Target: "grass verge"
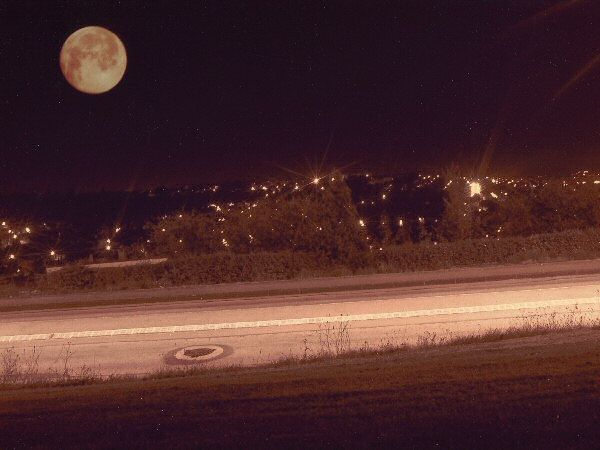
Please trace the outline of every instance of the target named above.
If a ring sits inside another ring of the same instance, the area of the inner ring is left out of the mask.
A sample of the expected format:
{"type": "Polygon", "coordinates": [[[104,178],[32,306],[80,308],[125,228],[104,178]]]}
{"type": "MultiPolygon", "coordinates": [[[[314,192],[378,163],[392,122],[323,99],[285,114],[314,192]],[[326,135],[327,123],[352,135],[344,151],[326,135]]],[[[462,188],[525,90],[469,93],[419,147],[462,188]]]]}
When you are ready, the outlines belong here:
{"type": "MultiPolygon", "coordinates": [[[[317,349],[309,348],[307,338],[302,341],[303,354],[284,356],[273,362],[261,365],[262,368],[273,368],[316,363],[339,359],[344,360],[360,357],[375,357],[385,354],[405,352],[417,352],[432,348],[475,345],[550,334],[566,333],[582,330],[600,330],[600,317],[595,317],[582,310],[577,305],[565,314],[552,313],[548,314],[524,315],[516,323],[504,328],[492,328],[464,334],[426,332],[417,336],[416,341],[410,344],[406,341],[387,340],[374,346],[365,341],[358,346],[351,346],[350,322],[335,322],[319,324],[317,330],[318,340],[317,349]]],[[[98,368],[85,365],[78,368],[71,368],[70,361],[72,353],[69,342],[62,347],[58,363],[59,367],[44,372],[39,369],[39,350],[35,347],[29,352],[23,351],[19,353],[13,347],[5,349],[0,355],[0,390],[46,387],[63,387],[84,385],[183,377],[212,373],[221,373],[245,369],[237,366],[214,368],[202,365],[170,368],[165,367],[157,371],[143,376],[110,374],[103,376],[98,368]]]]}
{"type": "Polygon", "coordinates": [[[600,441],[599,415],[600,397],[600,330],[581,329],[575,331],[468,345],[437,345],[373,354],[325,359],[310,364],[231,368],[174,376],[163,374],[144,380],[131,379],[80,386],[5,390],[0,395],[0,448],[386,448],[597,448],[600,441]]]}

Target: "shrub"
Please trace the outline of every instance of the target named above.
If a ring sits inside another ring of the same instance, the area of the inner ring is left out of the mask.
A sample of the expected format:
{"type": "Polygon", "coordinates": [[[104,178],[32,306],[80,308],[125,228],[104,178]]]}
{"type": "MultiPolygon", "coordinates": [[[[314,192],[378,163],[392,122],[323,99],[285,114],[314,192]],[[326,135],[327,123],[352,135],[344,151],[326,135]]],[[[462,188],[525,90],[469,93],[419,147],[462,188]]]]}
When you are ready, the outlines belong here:
{"type": "Polygon", "coordinates": [[[589,258],[600,256],[600,229],[594,228],[585,230],[571,230],[555,233],[540,234],[527,237],[511,237],[499,239],[491,239],[485,238],[435,244],[430,242],[415,244],[410,243],[399,246],[389,247],[382,252],[378,256],[387,271],[406,271],[431,270],[461,266],[469,266],[487,264],[515,263],[530,260],[545,260],[558,258],[573,259],[589,258]]]}
{"type": "Polygon", "coordinates": [[[379,252],[355,252],[355,264],[343,264],[334,260],[325,252],[312,252],[289,251],[236,254],[229,252],[182,257],[154,265],[132,266],[101,269],[89,269],[82,266],[73,266],[50,274],[37,284],[38,289],[65,291],[164,287],[170,286],[287,279],[371,272],[397,272],[441,269],[462,266],[515,263],[528,260],[545,260],[558,258],[573,259],[600,257],[600,227],[586,230],[571,230],[555,233],[540,234],[528,237],[511,237],[499,239],[474,239],[436,244],[432,242],[408,243],[398,246],[390,246],[379,252]]]}

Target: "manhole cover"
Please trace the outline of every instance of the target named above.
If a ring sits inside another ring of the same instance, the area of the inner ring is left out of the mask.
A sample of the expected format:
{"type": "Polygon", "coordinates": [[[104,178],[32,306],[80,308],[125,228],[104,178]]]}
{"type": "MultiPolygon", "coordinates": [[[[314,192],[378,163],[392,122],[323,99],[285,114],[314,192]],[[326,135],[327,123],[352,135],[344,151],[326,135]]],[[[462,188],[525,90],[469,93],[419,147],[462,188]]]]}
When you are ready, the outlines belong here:
{"type": "Polygon", "coordinates": [[[167,364],[176,365],[186,365],[208,361],[211,361],[228,355],[232,353],[232,349],[227,346],[219,345],[195,345],[173,350],[167,353],[164,358],[167,364]]]}
{"type": "Polygon", "coordinates": [[[188,357],[195,358],[208,355],[214,352],[215,350],[214,348],[200,347],[202,348],[189,349],[185,349],[183,353],[183,355],[188,357]]]}

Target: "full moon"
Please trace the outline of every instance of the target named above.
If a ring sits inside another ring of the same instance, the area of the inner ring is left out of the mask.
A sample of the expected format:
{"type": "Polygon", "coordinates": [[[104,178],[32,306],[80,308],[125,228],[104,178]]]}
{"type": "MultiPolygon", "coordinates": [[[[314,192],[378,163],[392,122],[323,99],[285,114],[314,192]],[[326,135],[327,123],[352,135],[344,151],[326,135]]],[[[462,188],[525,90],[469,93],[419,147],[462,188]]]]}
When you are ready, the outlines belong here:
{"type": "Polygon", "coordinates": [[[80,29],[71,34],[63,44],[60,55],[60,64],[63,75],[70,85],[79,91],[90,94],[97,94],[107,92],[119,83],[124,74],[127,63],[127,57],[124,45],[115,33],[98,26],[89,26],[80,29]]]}

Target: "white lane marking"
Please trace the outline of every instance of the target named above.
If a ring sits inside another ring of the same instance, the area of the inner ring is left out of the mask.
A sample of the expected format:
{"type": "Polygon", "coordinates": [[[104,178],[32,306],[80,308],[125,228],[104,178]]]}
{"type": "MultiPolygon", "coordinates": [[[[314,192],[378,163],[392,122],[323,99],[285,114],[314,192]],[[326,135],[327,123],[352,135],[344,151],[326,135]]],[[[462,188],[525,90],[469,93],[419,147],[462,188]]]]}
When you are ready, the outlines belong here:
{"type": "Polygon", "coordinates": [[[428,316],[460,314],[540,308],[548,307],[590,304],[600,304],[600,297],[586,297],[544,301],[462,307],[440,308],[435,309],[363,314],[312,317],[306,318],[264,320],[260,321],[222,323],[136,328],[64,332],[23,335],[0,336],[0,342],[30,341],[36,340],[65,339],[121,335],[147,334],[203,331],[223,329],[256,328],[261,327],[329,323],[338,322],[406,318],[428,316]]]}

